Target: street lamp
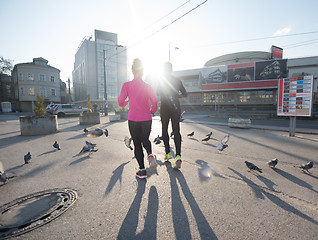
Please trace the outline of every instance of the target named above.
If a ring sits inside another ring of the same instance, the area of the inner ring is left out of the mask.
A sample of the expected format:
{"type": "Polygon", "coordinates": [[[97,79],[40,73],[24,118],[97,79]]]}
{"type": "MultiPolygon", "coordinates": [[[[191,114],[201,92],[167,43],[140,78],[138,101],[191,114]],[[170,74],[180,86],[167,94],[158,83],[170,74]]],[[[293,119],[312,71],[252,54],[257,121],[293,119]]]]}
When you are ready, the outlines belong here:
{"type": "MultiPolygon", "coordinates": [[[[104,94],[105,104],[104,108],[105,106],[104,112],[106,117],[108,114],[108,104],[107,89],[106,84],[107,84],[106,67],[106,51],[104,48],[103,52],[104,62],[104,94]]],[[[115,46],[117,50],[117,47],[124,47],[121,45],[112,45],[110,46],[115,46]]],[[[111,55],[108,60],[112,57],[118,54],[113,54],[115,55],[111,55]]],[[[109,44],[104,44],[107,45],[111,45],[109,44]]]]}
{"type": "MultiPolygon", "coordinates": [[[[170,53],[171,45],[171,41],[169,44],[169,63],[170,61],[170,53]]],[[[178,47],[174,45],[174,50],[179,50],[179,48],[178,47]]]]}

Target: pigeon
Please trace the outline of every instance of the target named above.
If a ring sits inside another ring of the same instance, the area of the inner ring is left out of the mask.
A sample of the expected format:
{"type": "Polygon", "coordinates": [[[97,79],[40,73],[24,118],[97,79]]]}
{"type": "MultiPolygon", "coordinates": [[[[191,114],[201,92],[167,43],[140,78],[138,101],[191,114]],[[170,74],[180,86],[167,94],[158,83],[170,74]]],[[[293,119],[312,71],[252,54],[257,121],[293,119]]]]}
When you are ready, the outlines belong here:
{"type": "Polygon", "coordinates": [[[31,155],[29,151],[25,156],[24,154],[24,160],[25,164],[28,164],[29,163],[31,159],[31,155]]]}
{"type": "Polygon", "coordinates": [[[180,116],[180,122],[183,122],[184,121],[183,114],[186,112],[184,111],[183,111],[180,116]]]}
{"type": "Polygon", "coordinates": [[[0,160],[0,182],[4,183],[4,185],[7,181],[9,179],[18,176],[12,173],[6,173],[4,170],[2,162],[0,160]]]}
{"type": "Polygon", "coordinates": [[[248,170],[254,170],[259,172],[262,173],[262,171],[260,170],[263,170],[257,167],[257,166],[250,162],[246,161],[245,162],[246,166],[250,169],[248,170]]]}
{"type": "Polygon", "coordinates": [[[156,141],[161,140],[161,138],[159,135],[154,139],[154,142],[158,142],[156,141]]]}
{"type": "Polygon", "coordinates": [[[87,141],[85,142],[86,144],[89,148],[93,148],[97,146],[98,145],[87,141]]]}
{"type": "Polygon", "coordinates": [[[310,172],[308,170],[312,168],[313,166],[313,161],[311,161],[305,164],[302,164],[302,165],[298,167],[301,168],[303,172],[305,171],[310,172]]]}
{"type": "Polygon", "coordinates": [[[157,143],[157,145],[161,143],[161,141],[159,137],[155,142],[156,145],[157,143]]]}
{"type": "Polygon", "coordinates": [[[85,147],[84,145],[82,149],[80,152],[80,153],[89,152],[89,153],[93,152],[97,152],[98,150],[99,149],[94,149],[94,147],[90,146],[89,147],[86,143],[85,147]]]}
{"type": "Polygon", "coordinates": [[[103,135],[104,133],[107,138],[108,134],[108,130],[107,129],[103,129],[97,128],[89,134],[91,134],[91,136],[98,137],[103,135]]]}
{"type": "Polygon", "coordinates": [[[194,135],[194,131],[188,134],[186,135],[189,137],[193,137],[194,135]]]}
{"type": "Polygon", "coordinates": [[[133,147],[132,149],[131,144],[132,138],[130,138],[127,136],[125,136],[124,140],[126,147],[130,149],[131,150],[133,150],[133,147]]]}
{"type": "Polygon", "coordinates": [[[209,136],[201,140],[203,142],[207,142],[211,139],[210,138],[209,136]]]}
{"type": "Polygon", "coordinates": [[[229,140],[229,135],[226,135],[221,141],[221,143],[217,145],[217,149],[220,151],[222,151],[226,148],[228,147],[227,143],[229,140]]]}
{"type": "Polygon", "coordinates": [[[210,133],[206,135],[206,136],[211,138],[212,134],[212,132],[210,132],[210,133]]]}
{"type": "Polygon", "coordinates": [[[278,162],[278,159],[276,158],[273,159],[268,161],[268,163],[269,167],[274,168],[275,168],[278,162]]]}
{"type": "Polygon", "coordinates": [[[84,130],[83,130],[86,135],[88,134],[88,131],[85,127],[84,130]]]}
{"type": "Polygon", "coordinates": [[[1,161],[0,163],[0,182],[3,182],[5,184],[8,178],[7,177],[6,173],[4,171],[3,166],[1,161]]]}
{"type": "Polygon", "coordinates": [[[171,138],[175,135],[173,134],[175,133],[171,132],[170,137],[171,138]]]}
{"type": "Polygon", "coordinates": [[[61,149],[57,141],[55,141],[53,145],[53,147],[57,149],[57,150],[61,150],[61,149]]]}

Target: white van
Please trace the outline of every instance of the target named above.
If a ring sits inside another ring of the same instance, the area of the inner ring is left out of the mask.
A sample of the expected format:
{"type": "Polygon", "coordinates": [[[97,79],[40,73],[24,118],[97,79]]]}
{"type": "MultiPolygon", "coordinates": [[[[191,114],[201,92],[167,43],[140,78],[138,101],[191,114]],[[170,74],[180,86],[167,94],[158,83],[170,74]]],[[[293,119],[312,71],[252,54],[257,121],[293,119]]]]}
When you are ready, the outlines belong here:
{"type": "Polygon", "coordinates": [[[87,111],[87,108],[83,108],[80,106],[73,104],[56,104],[56,105],[53,109],[52,114],[57,115],[60,117],[67,115],[75,114],[79,114],[83,112],[87,111]]]}

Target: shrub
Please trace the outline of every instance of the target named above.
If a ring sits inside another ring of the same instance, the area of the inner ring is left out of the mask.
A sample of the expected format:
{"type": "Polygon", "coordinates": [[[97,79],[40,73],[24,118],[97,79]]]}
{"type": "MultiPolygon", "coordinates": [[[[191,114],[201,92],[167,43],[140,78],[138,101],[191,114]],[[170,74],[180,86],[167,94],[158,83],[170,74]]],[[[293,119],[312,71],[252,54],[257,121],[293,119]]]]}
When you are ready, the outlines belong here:
{"type": "Polygon", "coordinates": [[[44,106],[44,98],[38,94],[36,97],[36,100],[34,109],[35,115],[39,117],[43,117],[44,116],[46,112],[44,106]]]}

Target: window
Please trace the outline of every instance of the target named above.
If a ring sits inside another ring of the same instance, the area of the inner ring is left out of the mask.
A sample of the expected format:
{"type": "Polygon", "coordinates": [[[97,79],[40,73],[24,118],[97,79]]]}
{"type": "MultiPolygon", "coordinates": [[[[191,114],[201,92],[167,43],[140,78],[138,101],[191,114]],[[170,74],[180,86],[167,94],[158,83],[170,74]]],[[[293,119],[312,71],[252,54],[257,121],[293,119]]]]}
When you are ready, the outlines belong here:
{"type": "Polygon", "coordinates": [[[32,73],[28,73],[27,77],[28,75],[28,80],[34,80],[34,75],[32,73]]]}
{"type": "Polygon", "coordinates": [[[20,90],[20,94],[23,95],[24,95],[23,88],[21,86],[20,90]]]}
{"type": "Polygon", "coordinates": [[[51,82],[54,82],[54,76],[51,76],[51,82]]]}
{"type": "Polygon", "coordinates": [[[51,96],[56,96],[56,92],[55,89],[51,89],[51,96]]]}
{"type": "Polygon", "coordinates": [[[19,73],[19,81],[22,81],[23,79],[23,73],[19,73]]]}
{"type": "Polygon", "coordinates": [[[29,94],[30,96],[34,96],[35,95],[34,90],[34,88],[29,88],[29,94]]]}
{"type": "Polygon", "coordinates": [[[41,81],[45,81],[45,75],[43,74],[39,74],[39,80],[41,81]]]}
{"type": "Polygon", "coordinates": [[[41,88],[40,91],[40,95],[44,98],[48,97],[47,96],[46,92],[46,88],[41,88]]]}

